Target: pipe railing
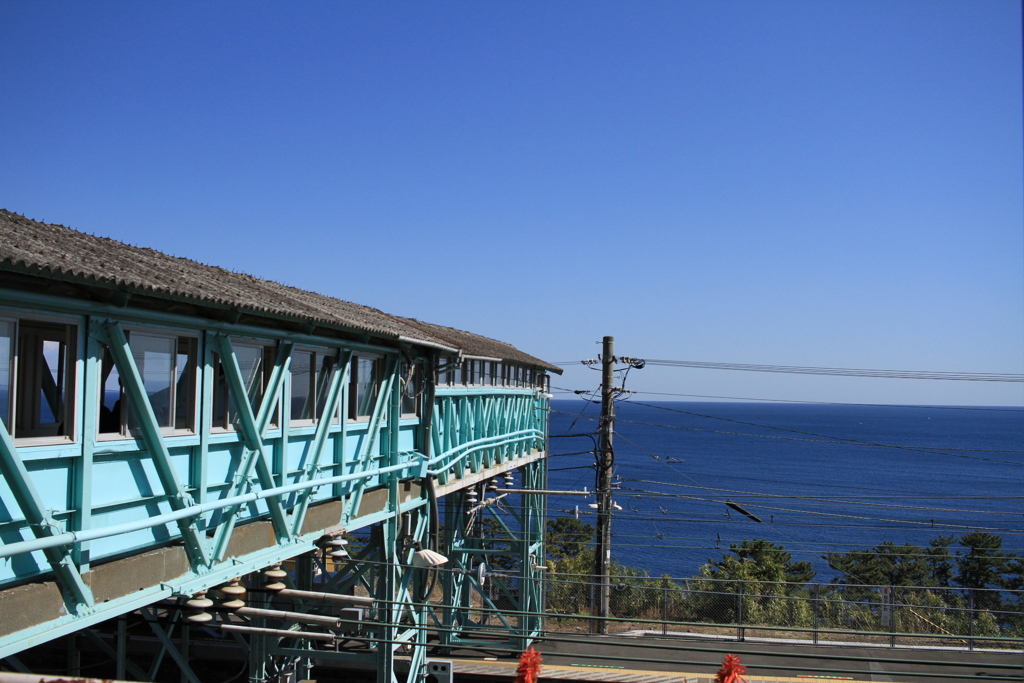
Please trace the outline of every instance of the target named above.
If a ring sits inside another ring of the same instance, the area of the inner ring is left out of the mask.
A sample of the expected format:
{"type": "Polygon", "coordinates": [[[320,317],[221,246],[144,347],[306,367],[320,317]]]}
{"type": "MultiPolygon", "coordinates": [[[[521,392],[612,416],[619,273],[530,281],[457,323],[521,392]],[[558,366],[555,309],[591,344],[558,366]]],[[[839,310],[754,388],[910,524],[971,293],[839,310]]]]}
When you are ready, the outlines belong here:
{"type": "Polygon", "coordinates": [[[453,459],[441,468],[427,470],[429,475],[436,476],[450,469],[473,452],[498,445],[504,445],[532,439],[543,439],[543,431],[531,428],[494,436],[486,437],[463,443],[449,449],[443,453],[427,461],[428,468],[441,462],[447,458],[453,459]],[[465,450],[455,458],[456,453],[465,450]]]}
{"type": "Polygon", "coordinates": [[[451,468],[459,460],[476,450],[501,444],[508,444],[544,436],[539,430],[529,429],[480,439],[462,444],[430,460],[425,460],[420,456],[401,464],[360,472],[321,478],[254,491],[241,495],[189,506],[180,510],[130,522],[95,529],[68,531],[48,537],[0,545],[0,558],[4,558],[55,547],[90,541],[147,529],[230,507],[246,505],[260,500],[349,481],[370,479],[380,475],[403,470],[418,470],[417,476],[431,475],[435,476],[451,468]],[[434,470],[427,469],[462,449],[466,449],[459,457],[440,469],[434,470]]]}

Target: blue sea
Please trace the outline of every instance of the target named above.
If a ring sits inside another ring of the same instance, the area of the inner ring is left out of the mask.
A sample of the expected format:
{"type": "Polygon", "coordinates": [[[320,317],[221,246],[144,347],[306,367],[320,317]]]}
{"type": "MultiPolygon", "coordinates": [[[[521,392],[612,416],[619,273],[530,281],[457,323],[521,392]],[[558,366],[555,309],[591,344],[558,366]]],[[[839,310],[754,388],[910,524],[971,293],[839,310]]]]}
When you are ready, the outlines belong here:
{"type": "MultiPolygon", "coordinates": [[[[613,516],[613,558],[620,563],[644,568],[653,575],[694,576],[709,559],[720,559],[731,543],[759,537],[787,547],[797,560],[812,561],[821,582],[835,577],[822,555],[873,547],[885,541],[926,545],[932,538],[981,530],[1003,537],[1003,548],[1020,553],[1024,544],[1024,410],[1009,408],[910,407],[771,403],[653,402],[636,400],[617,403],[614,470],[620,485],[612,498],[620,508],[613,516]],[[725,504],[727,499],[761,521],[755,521],[725,504]]],[[[595,489],[593,443],[589,437],[555,438],[567,434],[594,434],[598,427],[599,405],[579,400],[552,400],[550,487],[561,490],[595,489]]],[[[575,515],[593,525],[595,497],[549,496],[549,515],[575,515]]]]}

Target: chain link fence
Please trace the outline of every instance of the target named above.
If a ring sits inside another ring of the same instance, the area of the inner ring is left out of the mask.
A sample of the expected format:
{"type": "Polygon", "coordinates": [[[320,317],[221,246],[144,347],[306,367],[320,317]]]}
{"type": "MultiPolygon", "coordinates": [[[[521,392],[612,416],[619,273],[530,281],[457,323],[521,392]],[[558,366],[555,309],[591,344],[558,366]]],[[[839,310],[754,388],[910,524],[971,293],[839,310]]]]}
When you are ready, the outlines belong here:
{"type": "MultiPolygon", "coordinates": [[[[1024,591],[823,584],[807,584],[719,580],[706,578],[682,579],[611,576],[609,591],[610,614],[603,631],[613,634],[732,638],[737,640],[772,639],[834,644],[843,642],[893,647],[931,647],[957,649],[1021,650],[1024,645],[1024,591]]],[[[546,629],[551,632],[598,632],[598,621],[592,618],[601,593],[592,576],[551,573],[545,577],[546,629]]]]}

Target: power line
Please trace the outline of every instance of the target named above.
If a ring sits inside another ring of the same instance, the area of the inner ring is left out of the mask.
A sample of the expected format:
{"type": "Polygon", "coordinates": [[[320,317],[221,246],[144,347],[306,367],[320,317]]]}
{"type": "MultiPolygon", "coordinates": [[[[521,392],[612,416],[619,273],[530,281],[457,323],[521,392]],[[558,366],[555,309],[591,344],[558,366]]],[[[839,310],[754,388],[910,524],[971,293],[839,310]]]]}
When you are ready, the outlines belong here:
{"type": "MultiPolygon", "coordinates": [[[[652,359],[644,359],[646,365],[673,367],[795,374],[800,374],[903,379],[969,381],[1004,382],[1024,382],[1024,374],[951,372],[841,368],[752,364],[652,359]]],[[[555,365],[572,365],[587,361],[560,362],[555,365]]]]}
{"type": "MultiPolygon", "coordinates": [[[[656,392],[637,390],[635,394],[699,398],[707,398],[740,401],[824,405],[863,407],[873,407],[907,409],[951,410],[1001,412],[1024,412],[1024,407],[947,406],[904,404],[855,403],[845,402],[821,401],[786,399],[778,399],[726,396],[660,392],[656,392]]],[[[551,387],[563,393],[576,393],[567,389],[551,387]]]]}
{"type": "MultiPolygon", "coordinates": [[[[796,500],[805,501],[809,504],[822,503],[849,505],[855,505],[941,512],[949,512],[998,515],[1020,515],[1018,512],[987,511],[952,508],[901,505],[889,503],[885,503],[851,500],[828,497],[794,495],[790,494],[775,494],[680,484],[643,480],[625,479],[631,482],[666,485],[740,495],[747,499],[758,499],[763,498],[796,500]]],[[[661,497],[691,498],[684,494],[675,494],[641,489],[623,488],[622,490],[636,491],[643,494],[661,497]]],[[[1021,499],[1014,497],[1015,501],[1021,499]]],[[[845,498],[854,498],[850,496],[845,498]]]]}

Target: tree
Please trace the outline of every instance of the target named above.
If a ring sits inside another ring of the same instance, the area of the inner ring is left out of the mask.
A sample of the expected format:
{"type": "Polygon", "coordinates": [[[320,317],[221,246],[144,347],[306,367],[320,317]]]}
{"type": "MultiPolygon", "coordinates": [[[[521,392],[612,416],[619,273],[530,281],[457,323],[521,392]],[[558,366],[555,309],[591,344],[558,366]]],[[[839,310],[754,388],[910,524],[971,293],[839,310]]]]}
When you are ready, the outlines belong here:
{"type": "Polygon", "coordinates": [[[577,556],[587,549],[594,540],[595,532],[594,526],[581,521],[574,517],[562,516],[547,521],[546,525],[547,535],[546,540],[547,554],[549,558],[557,561],[564,558],[577,556]]]}
{"type": "Polygon", "coordinates": [[[954,570],[953,557],[950,551],[950,546],[954,544],[956,540],[955,535],[935,537],[929,541],[929,548],[925,551],[927,556],[926,561],[931,569],[934,585],[944,587],[950,586],[954,576],[954,570]]]}
{"type": "Polygon", "coordinates": [[[961,586],[968,588],[995,588],[1003,586],[1002,575],[1008,563],[1002,550],[1002,538],[985,532],[977,531],[962,535],[958,544],[966,548],[967,552],[958,552],[956,581],[961,586]]]}
{"type": "Polygon", "coordinates": [[[897,545],[889,540],[875,547],[861,551],[854,550],[849,553],[829,553],[827,559],[832,568],[842,573],[841,577],[834,579],[833,584],[880,586],[885,585],[908,586],[936,586],[941,585],[936,575],[936,568],[945,573],[941,546],[931,549],[933,553],[912,544],[897,545]]]}
{"type": "Polygon", "coordinates": [[[779,582],[808,583],[815,577],[815,572],[811,563],[806,561],[794,561],[791,553],[785,550],[784,546],[775,544],[764,539],[745,539],[739,544],[730,544],[730,550],[736,557],[725,555],[721,561],[708,560],[710,578],[779,582]]]}

